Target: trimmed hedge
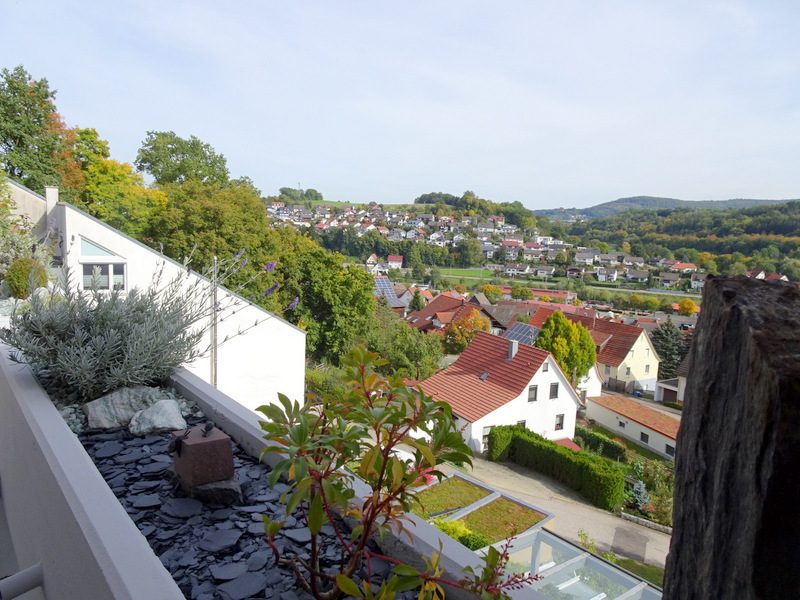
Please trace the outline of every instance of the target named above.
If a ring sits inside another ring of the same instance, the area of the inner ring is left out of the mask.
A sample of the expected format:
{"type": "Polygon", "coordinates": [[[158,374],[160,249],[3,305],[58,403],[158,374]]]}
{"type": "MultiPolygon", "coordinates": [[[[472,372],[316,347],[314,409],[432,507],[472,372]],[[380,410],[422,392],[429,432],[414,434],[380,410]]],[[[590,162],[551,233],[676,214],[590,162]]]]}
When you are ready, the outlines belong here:
{"type": "Polygon", "coordinates": [[[6,282],[13,297],[24,300],[27,299],[32,288],[35,289],[47,285],[47,273],[45,267],[39,262],[32,258],[17,258],[9,267],[6,272],[6,282]]]}
{"type": "Polygon", "coordinates": [[[576,425],[575,430],[575,437],[582,440],[585,446],[595,451],[612,460],[622,462],[626,462],[626,446],[601,433],[576,425]]]}
{"type": "Polygon", "coordinates": [[[604,458],[574,451],[559,445],[523,428],[515,426],[502,426],[493,428],[489,436],[489,456],[507,456],[512,462],[527,467],[554,478],[575,490],[597,506],[609,510],[614,510],[623,504],[625,499],[625,481],[623,467],[604,458]],[[493,448],[493,441],[499,445],[493,448]]]}

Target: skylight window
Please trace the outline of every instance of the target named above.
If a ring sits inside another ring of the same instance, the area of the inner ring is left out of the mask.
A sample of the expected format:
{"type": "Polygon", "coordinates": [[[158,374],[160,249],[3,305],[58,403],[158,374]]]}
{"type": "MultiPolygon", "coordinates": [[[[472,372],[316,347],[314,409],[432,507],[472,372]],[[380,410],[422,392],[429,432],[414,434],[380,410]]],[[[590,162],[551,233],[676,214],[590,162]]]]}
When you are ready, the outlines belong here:
{"type": "Polygon", "coordinates": [[[488,378],[490,374],[488,371],[484,371],[479,377],[481,381],[486,381],[488,378]]]}

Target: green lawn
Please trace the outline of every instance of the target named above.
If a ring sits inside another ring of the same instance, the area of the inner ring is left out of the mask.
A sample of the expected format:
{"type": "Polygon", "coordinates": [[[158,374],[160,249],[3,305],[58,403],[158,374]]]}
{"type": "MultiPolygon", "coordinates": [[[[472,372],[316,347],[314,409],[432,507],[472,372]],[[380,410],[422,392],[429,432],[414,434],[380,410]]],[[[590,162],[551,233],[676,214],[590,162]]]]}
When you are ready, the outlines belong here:
{"type": "Polygon", "coordinates": [[[617,564],[621,567],[635,574],[659,587],[663,587],[664,569],[654,565],[647,564],[628,558],[619,558],[617,564]]]}
{"type": "Polygon", "coordinates": [[[420,492],[417,496],[420,504],[415,507],[414,512],[425,518],[447,513],[464,507],[490,494],[488,491],[458,477],[451,477],[420,492]]]}
{"type": "Polygon", "coordinates": [[[504,498],[499,498],[467,514],[462,520],[470,530],[484,535],[490,539],[491,544],[518,534],[528,529],[543,519],[545,515],[504,498]]]}
{"type": "Polygon", "coordinates": [[[440,270],[442,276],[448,278],[461,277],[481,278],[490,279],[494,276],[490,270],[481,268],[446,268],[442,267],[440,270]]]}
{"type": "Polygon", "coordinates": [[[638,455],[639,456],[646,459],[655,460],[672,465],[671,461],[652,451],[634,442],[596,424],[592,424],[590,428],[613,439],[618,440],[627,448],[628,462],[632,463],[638,455]]]}

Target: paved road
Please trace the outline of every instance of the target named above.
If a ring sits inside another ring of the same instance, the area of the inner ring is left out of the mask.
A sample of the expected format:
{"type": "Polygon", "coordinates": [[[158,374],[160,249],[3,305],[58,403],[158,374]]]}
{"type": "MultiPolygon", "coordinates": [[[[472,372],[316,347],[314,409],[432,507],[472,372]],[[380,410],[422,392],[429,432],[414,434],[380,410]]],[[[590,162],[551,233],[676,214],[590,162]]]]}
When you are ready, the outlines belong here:
{"type": "Polygon", "coordinates": [[[618,554],[663,567],[669,547],[670,536],[666,534],[623,520],[612,513],[593,507],[574,492],[549,478],[519,466],[508,463],[495,463],[476,457],[471,475],[476,478],[512,496],[520,498],[553,514],[554,518],[545,527],[578,544],[578,530],[585,530],[601,552],[610,550],[618,554]]]}

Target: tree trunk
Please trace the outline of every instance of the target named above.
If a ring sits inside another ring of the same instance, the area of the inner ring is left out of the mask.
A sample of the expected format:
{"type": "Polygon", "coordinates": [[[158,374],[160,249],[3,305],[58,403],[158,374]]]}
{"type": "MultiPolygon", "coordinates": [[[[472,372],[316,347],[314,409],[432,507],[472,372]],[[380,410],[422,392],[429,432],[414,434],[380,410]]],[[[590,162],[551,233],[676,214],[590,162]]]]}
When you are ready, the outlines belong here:
{"type": "Polygon", "coordinates": [[[755,599],[800,598],[800,290],[791,285],[739,278],[708,279],[692,353],[681,427],[677,443],[674,527],[666,570],[664,600],[681,600],[718,598],[755,599]]]}

